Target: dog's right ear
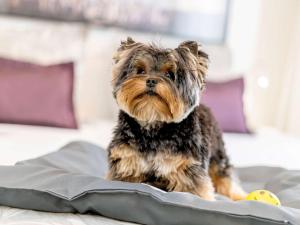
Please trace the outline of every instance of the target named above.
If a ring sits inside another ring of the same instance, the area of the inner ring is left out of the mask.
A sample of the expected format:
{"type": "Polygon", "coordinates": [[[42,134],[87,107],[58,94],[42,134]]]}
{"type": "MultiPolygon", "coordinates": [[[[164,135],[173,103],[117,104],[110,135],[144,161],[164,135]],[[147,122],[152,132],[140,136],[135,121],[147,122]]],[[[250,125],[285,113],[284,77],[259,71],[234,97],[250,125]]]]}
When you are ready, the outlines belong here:
{"type": "Polygon", "coordinates": [[[126,54],[125,51],[126,50],[128,50],[138,45],[140,43],[135,42],[131,37],[127,37],[127,39],[123,41],[122,40],[119,48],[118,48],[116,53],[114,54],[113,59],[115,63],[117,63],[121,60],[119,59],[126,54]]]}
{"type": "Polygon", "coordinates": [[[124,41],[121,41],[121,44],[119,48],[118,47],[118,51],[122,51],[130,48],[134,46],[136,43],[131,37],[126,37],[128,38],[124,41]]]}
{"type": "MultiPolygon", "coordinates": [[[[126,71],[126,64],[129,60],[134,52],[135,49],[142,45],[142,43],[136,42],[130,37],[127,37],[127,39],[123,41],[121,41],[121,43],[119,47],[115,53],[114,52],[113,58],[114,64],[112,74],[113,75],[112,84],[114,85],[119,76],[125,72],[124,69],[124,67],[126,71]]],[[[128,64],[127,67],[129,66],[128,64]]]]}

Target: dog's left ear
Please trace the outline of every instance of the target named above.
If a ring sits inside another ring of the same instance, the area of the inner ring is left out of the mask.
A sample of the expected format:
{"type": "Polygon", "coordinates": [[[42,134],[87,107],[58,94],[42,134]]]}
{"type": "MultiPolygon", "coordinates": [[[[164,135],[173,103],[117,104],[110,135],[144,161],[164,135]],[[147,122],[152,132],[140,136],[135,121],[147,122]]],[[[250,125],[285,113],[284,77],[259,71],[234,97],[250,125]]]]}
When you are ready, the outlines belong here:
{"type": "Polygon", "coordinates": [[[198,48],[202,46],[200,45],[195,41],[185,41],[183,42],[177,47],[181,48],[185,48],[189,49],[190,52],[194,55],[199,58],[206,58],[204,59],[208,60],[208,55],[200,49],[198,48]]]}
{"type": "Polygon", "coordinates": [[[197,61],[197,69],[200,76],[200,80],[202,84],[202,88],[204,88],[205,84],[206,72],[207,74],[209,58],[207,54],[199,48],[201,45],[194,41],[184,41],[177,47],[179,48],[183,48],[187,49],[196,57],[197,61]]]}
{"type": "Polygon", "coordinates": [[[190,52],[196,56],[198,55],[198,43],[194,41],[185,41],[181,43],[178,47],[181,48],[185,48],[189,49],[190,52]]]}

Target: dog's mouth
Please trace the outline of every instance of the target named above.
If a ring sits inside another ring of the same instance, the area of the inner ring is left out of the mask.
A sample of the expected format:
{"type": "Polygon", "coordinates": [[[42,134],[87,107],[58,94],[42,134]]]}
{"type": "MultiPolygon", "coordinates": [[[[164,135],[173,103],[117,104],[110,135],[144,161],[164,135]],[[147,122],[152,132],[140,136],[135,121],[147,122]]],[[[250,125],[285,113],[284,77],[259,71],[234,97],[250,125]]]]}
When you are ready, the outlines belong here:
{"type": "Polygon", "coordinates": [[[168,120],[172,119],[173,116],[170,110],[170,107],[167,101],[154,90],[145,90],[144,92],[136,96],[133,100],[133,107],[131,107],[131,112],[134,114],[144,114],[145,117],[149,117],[152,121],[155,117],[156,119],[163,118],[168,118],[168,120]]]}
{"type": "Polygon", "coordinates": [[[154,90],[150,89],[151,90],[147,90],[146,93],[147,95],[152,96],[158,96],[158,95],[154,90]]]}
{"type": "Polygon", "coordinates": [[[159,94],[154,90],[156,89],[151,88],[147,88],[147,89],[142,92],[143,93],[138,94],[135,98],[141,98],[147,96],[159,97],[161,98],[159,94]]]}
{"type": "Polygon", "coordinates": [[[168,106],[169,106],[167,101],[161,96],[156,92],[155,91],[155,90],[150,89],[148,90],[147,90],[144,92],[136,96],[135,99],[141,99],[145,97],[148,97],[148,101],[150,96],[150,98],[153,97],[157,99],[157,100],[162,102],[168,106]]]}

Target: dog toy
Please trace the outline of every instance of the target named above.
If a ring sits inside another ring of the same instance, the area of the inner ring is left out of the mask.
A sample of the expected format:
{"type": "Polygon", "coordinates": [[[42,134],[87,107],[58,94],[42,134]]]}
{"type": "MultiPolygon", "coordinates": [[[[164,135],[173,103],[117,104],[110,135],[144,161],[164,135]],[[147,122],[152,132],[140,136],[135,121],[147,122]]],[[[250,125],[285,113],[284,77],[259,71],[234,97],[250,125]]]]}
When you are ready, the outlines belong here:
{"type": "Polygon", "coordinates": [[[247,195],[246,200],[249,200],[262,202],[273,205],[278,206],[282,205],[281,204],[280,201],[276,195],[269,191],[265,190],[257,190],[248,194],[248,197],[247,195]]]}

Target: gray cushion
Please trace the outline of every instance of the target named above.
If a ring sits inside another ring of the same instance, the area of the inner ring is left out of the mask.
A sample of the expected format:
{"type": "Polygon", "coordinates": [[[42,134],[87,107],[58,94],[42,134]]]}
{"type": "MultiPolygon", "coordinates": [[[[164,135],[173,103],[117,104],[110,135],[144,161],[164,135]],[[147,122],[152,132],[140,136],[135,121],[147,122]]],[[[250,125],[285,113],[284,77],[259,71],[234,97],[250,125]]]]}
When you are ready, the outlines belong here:
{"type": "Polygon", "coordinates": [[[277,207],[257,202],[249,201],[234,202],[224,198],[214,202],[209,202],[191,194],[174,192],[167,193],[145,184],[138,184],[113,181],[108,181],[103,178],[107,170],[106,153],[102,148],[86,142],[74,142],[67,145],[58,151],[38,158],[17,163],[15,166],[0,166],[0,205],[51,212],[92,213],[126,221],[152,225],[167,225],[171,224],[186,225],[192,224],[203,225],[232,225],[255,224],[300,224],[300,171],[288,171],[282,168],[256,167],[242,168],[237,171],[246,190],[265,189],[272,191],[279,197],[284,206],[277,207]]]}

